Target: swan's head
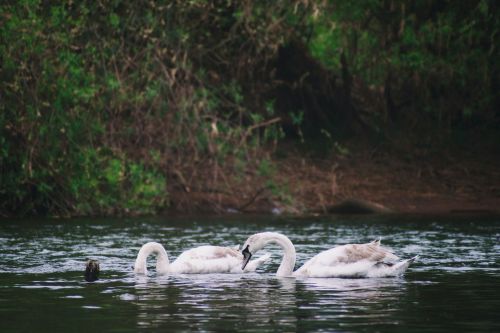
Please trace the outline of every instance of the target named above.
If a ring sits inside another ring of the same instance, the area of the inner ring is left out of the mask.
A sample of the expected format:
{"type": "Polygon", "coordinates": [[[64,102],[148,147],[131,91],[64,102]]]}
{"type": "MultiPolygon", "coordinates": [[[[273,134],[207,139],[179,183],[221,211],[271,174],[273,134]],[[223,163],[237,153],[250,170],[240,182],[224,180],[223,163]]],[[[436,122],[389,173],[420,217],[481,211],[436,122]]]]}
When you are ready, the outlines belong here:
{"type": "Polygon", "coordinates": [[[249,245],[247,245],[242,252],[243,255],[242,270],[244,270],[250,260],[252,256],[252,254],[249,249],[249,245]]]}
{"type": "Polygon", "coordinates": [[[254,254],[265,246],[269,240],[273,233],[267,232],[255,234],[249,237],[244,244],[242,248],[243,260],[242,269],[244,269],[250,260],[253,254],[254,254]]]}
{"type": "Polygon", "coordinates": [[[254,234],[247,239],[242,248],[243,259],[242,268],[244,270],[253,254],[254,254],[265,246],[270,243],[278,245],[283,251],[283,258],[277,272],[277,276],[291,276],[294,268],[296,257],[295,249],[292,242],[285,235],[274,232],[264,232],[262,233],[254,234]]]}

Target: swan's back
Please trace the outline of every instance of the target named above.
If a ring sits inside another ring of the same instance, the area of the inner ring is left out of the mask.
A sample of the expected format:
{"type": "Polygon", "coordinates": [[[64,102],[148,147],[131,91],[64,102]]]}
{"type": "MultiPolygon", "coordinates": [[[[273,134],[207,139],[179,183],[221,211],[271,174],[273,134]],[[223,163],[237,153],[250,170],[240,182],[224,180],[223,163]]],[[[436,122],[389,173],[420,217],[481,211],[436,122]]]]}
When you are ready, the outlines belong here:
{"type": "Polygon", "coordinates": [[[171,265],[170,269],[172,272],[192,274],[193,273],[229,273],[234,271],[234,269],[240,267],[243,259],[242,254],[235,249],[226,247],[214,246],[201,246],[183,252],[171,265]]]}
{"type": "Polygon", "coordinates": [[[241,261],[243,257],[240,252],[233,248],[217,246],[208,246],[202,246],[191,249],[184,252],[176,259],[179,260],[212,260],[226,258],[239,258],[241,261]]]}

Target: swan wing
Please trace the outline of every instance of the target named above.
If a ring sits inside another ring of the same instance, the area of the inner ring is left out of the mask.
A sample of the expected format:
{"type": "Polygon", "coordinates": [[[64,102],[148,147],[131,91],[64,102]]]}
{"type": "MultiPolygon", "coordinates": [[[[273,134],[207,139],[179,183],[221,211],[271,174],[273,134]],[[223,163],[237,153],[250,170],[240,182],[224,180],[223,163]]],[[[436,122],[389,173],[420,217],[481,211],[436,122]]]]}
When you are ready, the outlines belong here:
{"type": "Polygon", "coordinates": [[[391,263],[400,260],[397,256],[393,254],[390,250],[372,242],[373,243],[361,244],[350,244],[339,246],[329,250],[321,252],[310,260],[310,264],[332,266],[339,264],[346,264],[353,263],[364,260],[369,261],[374,263],[381,262],[391,263]]]}
{"type": "Polygon", "coordinates": [[[240,267],[241,272],[241,260],[232,257],[230,258],[223,258],[207,260],[201,259],[194,259],[187,261],[176,262],[172,263],[170,271],[173,273],[184,274],[198,274],[221,273],[233,273],[235,268],[240,267]]]}
{"type": "Polygon", "coordinates": [[[344,246],[342,250],[340,255],[335,259],[343,263],[352,263],[357,262],[363,260],[367,260],[373,262],[381,262],[390,263],[399,260],[399,258],[393,254],[390,250],[381,246],[379,242],[371,242],[373,243],[361,244],[349,244],[344,246]]]}

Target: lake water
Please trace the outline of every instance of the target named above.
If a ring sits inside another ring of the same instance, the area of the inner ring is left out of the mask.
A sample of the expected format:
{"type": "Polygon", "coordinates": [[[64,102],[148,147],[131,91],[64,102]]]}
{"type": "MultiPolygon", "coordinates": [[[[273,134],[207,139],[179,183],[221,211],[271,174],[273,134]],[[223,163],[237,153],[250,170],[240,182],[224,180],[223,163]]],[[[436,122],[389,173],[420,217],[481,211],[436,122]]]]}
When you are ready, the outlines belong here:
{"type": "Polygon", "coordinates": [[[463,216],[446,217],[390,216],[365,216],[291,219],[271,217],[193,218],[172,219],[168,218],[40,220],[0,220],[0,332],[76,332],[197,331],[258,332],[263,331],[300,332],[500,332],[500,218],[463,216]],[[401,257],[406,258],[419,254],[421,259],[410,267],[404,277],[368,279],[311,279],[277,278],[274,274],[281,260],[280,249],[276,247],[265,248],[273,256],[272,261],[251,274],[231,274],[156,276],[152,257],[148,276],[134,276],[132,266],[140,246],[147,241],[157,241],[163,244],[172,260],[184,250],[206,244],[231,246],[243,243],[249,235],[263,231],[276,231],[288,235],[297,249],[297,267],[313,255],[339,244],[367,242],[382,237],[382,243],[401,257]],[[86,258],[98,259],[101,264],[100,279],[93,283],[84,282],[83,273],[86,258]]]}

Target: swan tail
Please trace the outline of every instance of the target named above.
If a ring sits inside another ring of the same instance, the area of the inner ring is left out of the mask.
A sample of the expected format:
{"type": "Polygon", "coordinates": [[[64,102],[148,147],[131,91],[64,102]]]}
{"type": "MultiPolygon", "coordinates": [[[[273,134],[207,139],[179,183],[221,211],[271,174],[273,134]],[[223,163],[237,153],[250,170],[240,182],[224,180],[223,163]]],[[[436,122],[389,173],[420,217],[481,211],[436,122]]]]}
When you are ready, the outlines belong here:
{"type": "Polygon", "coordinates": [[[420,257],[421,256],[417,255],[409,259],[408,260],[409,263],[412,263],[420,257]]]}
{"type": "Polygon", "coordinates": [[[259,266],[265,262],[267,262],[271,257],[272,256],[268,253],[267,253],[262,256],[254,260],[251,260],[247,265],[244,270],[246,272],[250,272],[255,271],[258,267],[259,266]]]}
{"type": "Polygon", "coordinates": [[[410,265],[412,263],[417,259],[420,257],[417,255],[413,257],[412,258],[404,260],[396,264],[392,267],[395,274],[395,275],[399,275],[403,274],[410,265]]]}

